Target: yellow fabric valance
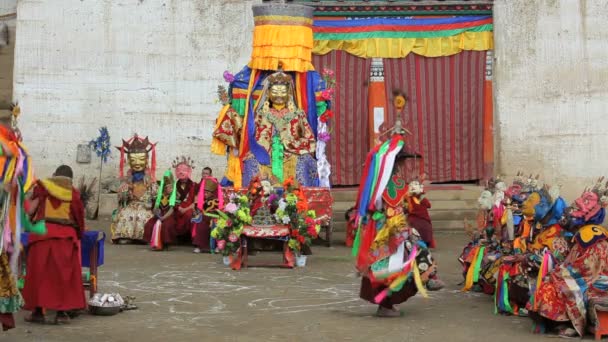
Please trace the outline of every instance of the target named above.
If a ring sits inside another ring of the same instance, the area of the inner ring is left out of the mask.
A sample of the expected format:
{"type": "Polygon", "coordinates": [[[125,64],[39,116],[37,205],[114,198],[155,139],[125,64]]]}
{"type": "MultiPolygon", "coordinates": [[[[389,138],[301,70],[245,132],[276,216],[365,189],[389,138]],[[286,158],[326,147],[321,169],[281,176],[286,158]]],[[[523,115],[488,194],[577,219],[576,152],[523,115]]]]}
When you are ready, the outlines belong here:
{"type": "Polygon", "coordinates": [[[410,53],[414,53],[426,57],[436,57],[453,55],[465,50],[484,51],[493,49],[493,34],[490,30],[481,32],[463,32],[453,36],[445,37],[419,38],[377,38],[342,40],[315,40],[312,52],[318,55],[323,55],[328,53],[333,50],[343,50],[353,55],[364,58],[401,58],[406,56],[410,53]]]}
{"type": "Polygon", "coordinates": [[[306,72],[314,69],[312,62],[313,33],[311,27],[306,25],[297,26],[281,25],[261,25],[254,28],[253,43],[253,48],[250,61],[248,65],[251,69],[268,70],[277,70],[280,62],[284,71],[306,72]]]}

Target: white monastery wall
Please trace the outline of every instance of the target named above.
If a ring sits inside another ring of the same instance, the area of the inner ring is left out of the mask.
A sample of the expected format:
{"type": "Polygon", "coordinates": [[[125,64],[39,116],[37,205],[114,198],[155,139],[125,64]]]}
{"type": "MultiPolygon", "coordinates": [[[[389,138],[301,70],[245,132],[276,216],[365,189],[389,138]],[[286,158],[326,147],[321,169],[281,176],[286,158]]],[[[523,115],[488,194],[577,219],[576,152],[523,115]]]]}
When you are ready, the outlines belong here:
{"type": "Polygon", "coordinates": [[[496,154],[500,174],[514,175],[518,170],[537,173],[548,183],[562,183],[562,194],[570,201],[580,194],[583,188],[602,175],[608,176],[608,159],[605,158],[608,138],[608,39],[608,14],[605,1],[579,0],[496,0],[494,9],[495,37],[495,72],[494,76],[495,104],[496,154]]]}
{"type": "MultiPolygon", "coordinates": [[[[211,130],[220,106],[216,101],[216,87],[223,83],[223,70],[238,71],[249,60],[253,21],[250,6],[262,0],[110,0],[90,1],[70,0],[54,1],[20,0],[17,9],[13,100],[19,100],[22,107],[20,125],[40,176],[48,176],[57,165],[64,163],[73,165],[77,174],[97,175],[99,163],[95,156],[90,164],[76,164],[76,146],[97,136],[97,128],[108,126],[114,146],[136,132],[158,142],[159,174],[180,153],[195,158],[198,174],[203,166],[211,166],[219,177],[225,166],[224,158],[209,155],[211,130]]],[[[547,182],[564,184],[564,192],[570,200],[596,177],[608,174],[608,161],[603,158],[608,129],[605,109],[608,104],[608,17],[602,1],[540,0],[495,0],[495,62],[494,66],[496,157],[499,174],[511,176],[519,170],[541,174],[547,182]]],[[[113,151],[114,158],[104,167],[104,176],[117,175],[118,153],[113,151]]],[[[1,59],[6,50],[0,50],[0,64],[6,63],[1,59]]],[[[0,93],[5,91],[0,78],[0,93]]]]}
{"type": "Polygon", "coordinates": [[[16,22],[15,17],[17,0],[0,0],[0,33],[2,33],[2,27],[6,25],[8,32],[8,37],[3,37],[5,36],[0,37],[0,104],[3,108],[8,106],[12,100],[13,76],[13,57],[15,45],[15,40],[16,22]],[[8,42],[4,39],[8,38],[8,42]]]}
{"type": "MultiPolygon", "coordinates": [[[[104,0],[92,1],[70,0],[53,1],[19,0],[18,5],[13,99],[20,102],[22,110],[20,125],[25,142],[34,156],[37,173],[40,177],[49,176],[59,164],[66,163],[72,165],[77,175],[98,176],[100,160],[94,155],[90,164],[76,164],[77,146],[97,137],[99,127],[107,125],[113,145],[120,146],[122,137],[128,139],[135,132],[157,143],[158,176],[167,168],[175,157],[182,154],[191,156],[196,162],[196,179],[204,166],[212,166],[215,175],[221,176],[225,167],[225,158],[210,155],[211,132],[220,106],[216,101],[217,86],[224,83],[222,74],[225,69],[236,72],[248,62],[250,56],[253,24],[251,5],[262,0],[104,0]]],[[[113,158],[103,168],[104,178],[117,175],[119,152],[113,148],[113,158]]]]}

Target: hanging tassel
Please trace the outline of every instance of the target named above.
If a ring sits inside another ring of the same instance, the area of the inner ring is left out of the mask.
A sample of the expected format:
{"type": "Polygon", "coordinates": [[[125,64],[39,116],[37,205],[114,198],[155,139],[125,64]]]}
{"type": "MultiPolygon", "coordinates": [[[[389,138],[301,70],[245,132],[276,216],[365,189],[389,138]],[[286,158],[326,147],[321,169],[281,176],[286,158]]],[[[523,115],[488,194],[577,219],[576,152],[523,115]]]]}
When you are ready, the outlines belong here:
{"type": "Polygon", "coordinates": [[[533,303],[534,311],[538,311],[538,292],[543,282],[543,279],[549,271],[550,257],[550,253],[545,249],[543,257],[537,278],[536,287],[535,291],[534,292],[534,299],[533,303]]]}
{"type": "Polygon", "coordinates": [[[362,232],[363,234],[361,237],[359,252],[357,256],[357,261],[356,265],[358,270],[364,269],[368,267],[369,255],[369,251],[375,237],[376,226],[376,221],[368,222],[362,232]]]}
{"type": "Polygon", "coordinates": [[[236,151],[233,147],[229,152],[227,164],[227,169],[225,177],[233,183],[234,189],[239,190],[242,186],[242,170],[241,161],[237,155],[234,155],[234,151],[236,151]]]}
{"type": "Polygon", "coordinates": [[[419,269],[417,265],[416,261],[414,258],[412,269],[413,267],[414,279],[417,288],[420,293],[424,298],[428,298],[428,295],[425,287],[422,282],[419,269]]]}
{"type": "Polygon", "coordinates": [[[175,206],[176,201],[177,189],[176,184],[177,186],[177,182],[174,179],[173,184],[172,191],[169,202],[170,206],[175,206]]]}
{"type": "Polygon", "coordinates": [[[254,86],[259,78],[259,71],[255,69],[251,69],[249,82],[247,90],[247,94],[243,119],[243,125],[241,129],[241,133],[239,151],[239,157],[240,159],[244,158],[248,148],[249,143],[248,142],[248,119],[250,110],[249,109],[250,105],[251,97],[254,91],[254,86]]]}
{"type": "Polygon", "coordinates": [[[197,200],[197,207],[201,212],[203,211],[204,197],[204,192],[205,184],[208,178],[209,177],[204,177],[206,178],[203,178],[199,187],[199,190],[197,200]]]}
{"type": "Polygon", "coordinates": [[[22,183],[18,181],[19,188],[18,200],[18,204],[20,207],[20,223],[23,227],[23,231],[43,235],[47,233],[46,225],[44,220],[40,220],[33,224],[28,215],[27,214],[27,210],[25,210],[26,205],[25,204],[25,186],[21,186],[22,183]]]}
{"type": "MultiPolygon", "coordinates": [[[[155,202],[154,209],[156,209],[159,207],[164,189],[164,187],[165,177],[163,176],[160,182],[160,186],[158,188],[156,197],[155,202]]],[[[165,173],[166,176],[167,172],[171,172],[168,170],[165,173]]]]}
{"type": "Polygon", "coordinates": [[[283,168],[284,160],[284,147],[279,137],[275,135],[272,139],[272,145],[271,160],[272,172],[277,178],[281,184],[284,180],[283,168]]]}
{"type": "Polygon", "coordinates": [[[120,157],[119,170],[119,174],[120,178],[124,178],[124,173],[125,155],[124,144],[122,145],[120,149],[120,157]]]}
{"type": "Polygon", "coordinates": [[[498,275],[496,280],[494,296],[494,314],[498,314],[499,310],[499,298],[501,298],[501,287],[503,275],[502,271],[498,270],[498,275]]]}
{"type": "Polygon", "coordinates": [[[219,210],[223,210],[224,206],[224,199],[222,186],[218,183],[217,192],[218,190],[217,196],[218,194],[218,208],[219,210]]]}
{"type": "MultiPolygon", "coordinates": [[[[19,195],[22,193],[21,188],[21,184],[17,181],[16,188],[17,192],[11,193],[11,214],[13,215],[12,219],[13,235],[13,246],[14,250],[10,257],[10,268],[16,280],[18,272],[18,261],[21,248],[21,236],[22,228],[20,222],[21,216],[20,209],[22,204],[19,195]]],[[[17,156],[13,157],[17,159],[17,156]]]]}
{"type": "Polygon", "coordinates": [[[387,287],[386,289],[382,290],[379,294],[374,297],[374,302],[378,304],[379,303],[381,302],[388,296],[389,292],[389,288],[387,287]]]}
{"type": "Polygon", "coordinates": [[[503,270],[503,277],[501,295],[501,307],[503,312],[509,313],[513,313],[513,310],[511,306],[509,301],[508,288],[508,280],[510,279],[509,272],[505,270],[504,272],[503,270]]]}
{"type": "Polygon", "coordinates": [[[507,237],[509,241],[513,241],[514,237],[514,221],[512,209],[509,207],[506,212],[506,223],[507,237]]]}
{"type": "Polygon", "coordinates": [[[358,256],[359,252],[360,245],[361,241],[361,226],[360,222],[357,228],[356,233],[356,234],[351,251],[351,255],[356,258],[358,256]]]}
{"type": "Polygon", "coordinates": [[[473,278],[473,283],[474,283],[478,282],[481,269],[481,264],[483,260],[483,258],[485,254],[485,246],[482,246],[479,251],[479,252],[475,261],[475,264],[473,278]]]}
{"type": "Polygon", "coordinates": [[[151,160],[151,178],[154,183],[156,180],[156,168],[157,164],[156,157],[156,144],[152,144],[152,146],[151,153],[152,151],[151,160]]]}
{"type": "Polygon", "coordinates": [[[460,291],[467,291],[471,289],[474,283],[474,277],[476,261],[477,261],[480,250],[480,246],[476,246],[475,249],[473,260],[467,271],[467,273],[465,281],[465,285],[463,289],[460,291]]]}
{"type": "Polygon", "coordinates": [[[33,166],[31,165],[31,161],[27,150],[24,146],[20,145],[21,149],[22,149],[25,156],[24,163],[24,172],[22,177],[23,179],[23,190],[24,192],[28,192],[32,186],[35,181],[33,171],[33,166]]]}

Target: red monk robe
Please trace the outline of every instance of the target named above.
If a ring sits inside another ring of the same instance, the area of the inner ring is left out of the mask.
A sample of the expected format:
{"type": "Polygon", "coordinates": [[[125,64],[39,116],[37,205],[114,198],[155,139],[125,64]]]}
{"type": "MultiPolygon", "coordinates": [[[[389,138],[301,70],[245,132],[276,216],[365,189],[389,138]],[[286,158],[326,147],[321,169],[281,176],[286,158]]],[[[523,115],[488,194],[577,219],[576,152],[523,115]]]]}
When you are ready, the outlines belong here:
{"type": "Polygon", "coordinates": [[[191,243],[192,218],[194,210],[194,205],[193,205],[198,187],[196,183],[191,180],[192,172],[194,168],[194,161],[188,157],[182,156],[175,159],[173,163],[177,180],[176,189],[176,197],[174,214],[173,214],[175,222],[172,228],[172,234],[177,242],[191,243]]]}
{"type": "Polygon", "coordinates": [[[28,243],[25,285],[22,293],[25,301],[25,310],[35,310],[27,320],[35,322],[44,322],[41,308],[57,311],[56,323],[64,323],[69,320],[65,311],[84,309],[86,305],[84,289],[82,281],[80,253],[80,240],[85,229],[84,208],[80,198],[80,193],[72,187],[72,170],[65,165],[58,168],[54,177],[37,182],[33,192],[31,212],[33,211],[35,221],[45,220],[48,234],[42,235],[30,234],[28,243]]]}
{"type": "Polygon", "coordinates": [[[199,192],[204,190],[204,195],[202,198],[202,204],[199,205],[197,200],[197,216],[192,225],[193,233],[193,243],[195,247],[194,253],[211,252],[210,235],[212,228],[212,218],[204,214],[209,213],[214,213],[219,207],[219,196],[218,192],[220,191],[217,180],[212,177],[208,177],[208,178],[201,180],[199,192]]]}
{"type": "Polygon", "coordinates": [[[196,195],[197,184],[188,178],[184,180],[178,180],[176,188],[177,194],[177,201],[176,210],[174,211],[175,219],[174,237],[190,241],[191,236],[192,222],[191,223],[194,209],[194,203],[196,195]]]}

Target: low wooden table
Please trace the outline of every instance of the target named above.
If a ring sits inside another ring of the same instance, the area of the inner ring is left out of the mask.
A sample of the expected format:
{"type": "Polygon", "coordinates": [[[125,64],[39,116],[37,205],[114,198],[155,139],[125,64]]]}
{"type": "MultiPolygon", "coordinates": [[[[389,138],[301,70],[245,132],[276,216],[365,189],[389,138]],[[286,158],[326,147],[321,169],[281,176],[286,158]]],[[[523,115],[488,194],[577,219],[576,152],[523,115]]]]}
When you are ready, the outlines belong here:
{"type": "Polygon", "coordinates": [[[265,226],[255,225],[253,226],[244,226],[241,238],[241,255],[242,267],[274,267],[293,268],[295,259],[293,252],[288,248],[288,241],[290,233],[290,226],[282,225],[265,226]],[[253,264],[248,262],[249,242],[254,239],[260,239],[283,240],[283,258],[282,263],[263,263],[253,264]]]}

